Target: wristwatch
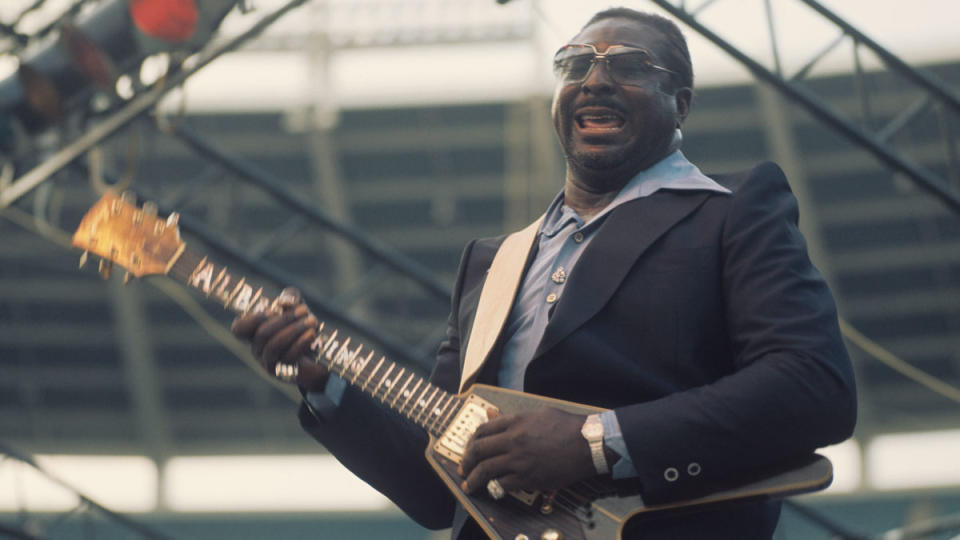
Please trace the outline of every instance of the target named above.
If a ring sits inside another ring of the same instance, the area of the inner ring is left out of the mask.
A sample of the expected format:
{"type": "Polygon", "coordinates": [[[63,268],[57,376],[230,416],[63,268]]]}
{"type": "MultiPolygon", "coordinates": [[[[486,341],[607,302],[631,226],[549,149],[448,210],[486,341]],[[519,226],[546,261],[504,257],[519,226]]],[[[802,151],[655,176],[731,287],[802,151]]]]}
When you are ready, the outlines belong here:
{"type": "Polygon", "coordinates": [[[603,425],[598,414],[593,414],[588,416],[581,429],[581,433],[588,443],[593,461],[597,474],[603,475],[608,473],[609,469],[604,452],[603,446],[604,430],[603,425]]]}

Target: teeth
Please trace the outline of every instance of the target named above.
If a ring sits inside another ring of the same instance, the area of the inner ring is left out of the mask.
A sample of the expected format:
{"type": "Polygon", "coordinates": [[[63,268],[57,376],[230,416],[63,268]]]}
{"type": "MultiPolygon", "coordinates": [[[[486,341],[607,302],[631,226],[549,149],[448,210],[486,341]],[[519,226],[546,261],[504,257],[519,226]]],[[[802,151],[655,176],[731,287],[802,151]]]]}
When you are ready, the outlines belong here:
{"type": "Polygon", "coordinates": [[[608,125],[607,129],[612,129],[618,127],[623,124],[623,119],[619,115],[608,113],[583,113],[578,116],[576,121],[581,128],[586,127],[587,124],[606,124],[608,125]]]}

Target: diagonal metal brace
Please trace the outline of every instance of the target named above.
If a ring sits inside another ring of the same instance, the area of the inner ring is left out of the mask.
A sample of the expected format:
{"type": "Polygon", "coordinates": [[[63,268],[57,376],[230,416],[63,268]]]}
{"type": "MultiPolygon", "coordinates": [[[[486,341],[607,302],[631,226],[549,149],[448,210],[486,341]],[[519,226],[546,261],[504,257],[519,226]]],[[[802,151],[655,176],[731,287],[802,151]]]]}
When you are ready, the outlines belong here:
{"type": "MultiPolygon", "coordinates": [[[[878,136],[863,130],[835,113],[821,100],[809,91],[778,76],[699,22],[691,13],[667,0],[650,0],[654,3],[673,15],[708,39],[746,67],[759,79],[772,85],[788,98],[801,105],[811,114],[856,144],[866,149],[888,167],[902,173],[920,187],[939,199],[955,212],[960,214],[960,193],[950,187],[949,183],[928,169],[902,156],[878,136]]],[[[816,4],[811,0],[801,0],[809,4],[816,4]]],[[[921,76],[925,83],[931,82],[921,76]]],[[[861,35],[855,35],[859,40],[861,35]]],[[[929,88],[934,93],[935,88],[929,88]]]]}

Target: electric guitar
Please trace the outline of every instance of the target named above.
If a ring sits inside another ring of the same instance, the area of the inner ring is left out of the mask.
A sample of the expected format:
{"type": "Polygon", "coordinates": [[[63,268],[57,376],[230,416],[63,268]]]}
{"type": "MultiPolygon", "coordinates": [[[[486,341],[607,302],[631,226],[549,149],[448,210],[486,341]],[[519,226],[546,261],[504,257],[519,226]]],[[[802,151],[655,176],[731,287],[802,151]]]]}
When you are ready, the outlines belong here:
{"type": "MultiPolygon", "coordinates": [[[[620,538],[629,523],[662,513],[692,511],[725,503],[763,500],[823,489],[832,481],[832,467],[828,459],[815,454],[735,486],[693,499],[647,506],[636,489],[602,476],[548,493],[517,491],[498,501],[484,494],[468,495],[461,490],[457,468],[472,432],[487,419],[487,408],[507,414],[548,406],[579,414],[592,414],[603,409],[475,383],[463,394],[452,394],[433,385],[428,380],[358,344],[351,344],[351,338],[321,325],[311,346],[316,361],[345,379],[351,385],[423,428],[430,436],[425,458],[449,489],[492,539],[526,540],[535,538],[576,540],[620,538]]],[[[135,206],[131,197],[119,197],[109,192],[87,212],[73,238],[73,245],[84,250],[81,263],[90,251],[101,257],[101,273],[108,275],[113,263],[123,266],[133,277],[166,274],[239,314],[266,310],[278,301],[265,295],[263,289],[229,273],[227,269],[188,249],[180,237],[176,213],[163,220],[156,215],[156,206],[146,202],[141,209],[135,206]]]]}

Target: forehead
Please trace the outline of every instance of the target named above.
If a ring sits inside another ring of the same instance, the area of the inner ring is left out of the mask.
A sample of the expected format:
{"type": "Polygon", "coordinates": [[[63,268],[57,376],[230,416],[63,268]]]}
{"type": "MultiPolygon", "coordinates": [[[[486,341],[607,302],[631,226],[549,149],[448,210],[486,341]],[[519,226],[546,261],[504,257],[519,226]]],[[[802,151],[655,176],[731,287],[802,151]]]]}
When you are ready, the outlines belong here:
{"type": "Polygon", "coordinates": [[[659,30],[647,24],[630,19],[620,18],[607,18],[594,23],[584,29],[569,42],[571,43],[592,44],[599,50],[604,50],[607,46],[615,44],[628,44],[645,48],[656,56],[660,56],[660,52],[666,44],[666,38],[659,30]]]}

